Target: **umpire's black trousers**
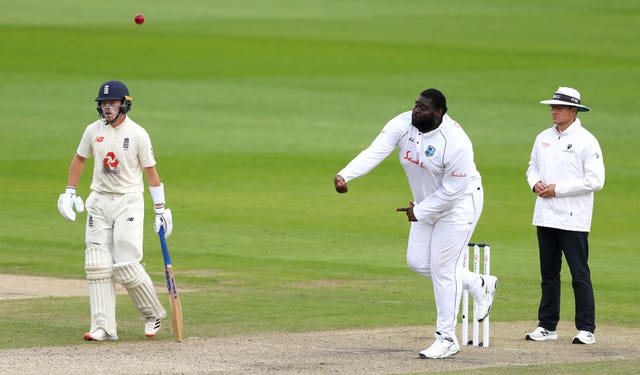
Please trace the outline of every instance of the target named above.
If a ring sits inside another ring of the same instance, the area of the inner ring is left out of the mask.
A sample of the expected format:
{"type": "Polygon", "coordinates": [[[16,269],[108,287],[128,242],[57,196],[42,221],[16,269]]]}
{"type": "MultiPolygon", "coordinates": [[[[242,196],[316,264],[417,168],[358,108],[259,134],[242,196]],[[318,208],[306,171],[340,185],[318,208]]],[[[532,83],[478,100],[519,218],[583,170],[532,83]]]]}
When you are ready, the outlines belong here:
{"type": "Polygon", "coordinates": [[[572,277],[572,284],[575,300],[575,324],[577,329],[595,333],[595,303],[588,262],[589,251],[588,246],[588,232],[578,232],[538,226],[537,233],[539,248],[542,295],[538,312],[539,326],[555,332],[560,316],[561,280],[560,275],[562,263],[562,253],[564,252],[572,277]]]}

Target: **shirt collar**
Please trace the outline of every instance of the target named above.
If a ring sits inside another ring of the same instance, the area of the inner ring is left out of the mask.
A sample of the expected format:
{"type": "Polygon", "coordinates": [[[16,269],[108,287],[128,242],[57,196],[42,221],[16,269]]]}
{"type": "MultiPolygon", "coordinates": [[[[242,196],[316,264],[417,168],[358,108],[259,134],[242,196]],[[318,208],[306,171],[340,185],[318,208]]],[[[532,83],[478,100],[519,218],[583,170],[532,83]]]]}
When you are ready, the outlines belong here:
{"type": "Polygon", "coordinates": [[[562,136],[566,136],[573,133],[573,132],[577,131],[578,128],[581,128],[581,122],[579,118],[576,118],[574,122],[567,127],[568,128],[561,132],[557,130],[557,125],[554,125],[554,129],[558,134],[562,136]]]}

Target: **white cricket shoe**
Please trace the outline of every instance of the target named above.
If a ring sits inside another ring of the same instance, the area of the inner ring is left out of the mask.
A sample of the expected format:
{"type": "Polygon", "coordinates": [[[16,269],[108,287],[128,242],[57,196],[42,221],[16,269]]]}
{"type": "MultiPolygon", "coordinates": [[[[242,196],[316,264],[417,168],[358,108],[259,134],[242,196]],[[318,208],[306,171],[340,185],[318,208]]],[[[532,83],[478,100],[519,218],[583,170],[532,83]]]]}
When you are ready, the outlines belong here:
{"type": "Polygon", "coordinates": [[[91,332],[88,332],[83,335],[83,338],[88,341],[113,341],[118,340],[118,336],[114,334],[115,335],[109,335],[105,330],[101,328],[97,328],[97,329],[91,332]]]}
{"type": "Polygon", "coordinates": [[[575,344],[583,344],[590,345],[596,343],[595,336],[593,333],[588,331],[580,330],[576,336],[573,339],[572,343],[575,344]]]}
{"type": "Polygon", "coordinates": [[[475,297],[474,302],[475,316],[477,321],[481,322],[488,316],[490,312],[497,287],[498,280],[497,277],[489,275],[480,275],[483,280],[483,294],[479,296],[475,297]]]}
{"type": "Polygon", "coordinates": [[[424,350],[419,353],[419,357],[423,359],[431,358],[432,359],[437,359],[446,358],[454,355],[460,352],[460,348],[453,338],[446,337],[442,336],[439,332],[436,332],[435,337],[436,339],[432,345],[428,349],[424,350]]]}
{"type": "Polygon", "coordinates": [[[557,340],[557,331],[550,331],[542,327],[537,327],[534,331],[526,335],[525,339],[527,340],[534,341],[542,341],[557,340]]]}
{"type": "Polygon", "coordinates": [[[154,317],[148,317],[150,318],[146,318],[145,327],[145,336],[148,337],[154,337],[159,331],[161,327],[161,320],[154,317]]]}

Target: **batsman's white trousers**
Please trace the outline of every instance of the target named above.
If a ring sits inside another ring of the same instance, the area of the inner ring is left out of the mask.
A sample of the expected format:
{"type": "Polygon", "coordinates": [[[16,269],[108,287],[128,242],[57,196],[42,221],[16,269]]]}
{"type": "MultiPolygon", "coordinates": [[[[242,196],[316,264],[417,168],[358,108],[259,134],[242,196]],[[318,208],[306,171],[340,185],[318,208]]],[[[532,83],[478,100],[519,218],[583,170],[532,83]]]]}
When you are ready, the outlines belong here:
{"type": "Polygon", "coordinates": [[[86,234],[85,238],[86,242],[108,247],[111,252],[114,264],[131,263],[141,262],[143,254],[144,206],[143,193],[113,194],[91,192],[86,202],[87,214],[86,234]]]}
{"type": "Polygon", "coordinates": [[[431,223],[417,222],[412,222],[409,236],[407,254],[407,263],[409,268],[424,276],[432,279],[437,314],[436,331],[441,333],[445,337],[449,337],[457,341],[455,330],[463,286],[468,288],[472,294],[479,288],[482,282],[478,275],[462,268],[463,254],[472,235],[483,208],[483,192],[480,185],[476,190],[466,195],[448,211],[431,223]]]}
{"type": "Polygon", "coordinates": [[[91,317],[91,333],[100,328],[104,329],[110,335],[117,336],[115,281],[113,276],[114,264],[138,264],[142,258],[142,252],[144,220],[144,202],[142,193],[126,194],[108,194],[92,192],[86,200],[87,216],[85,239],[87,245],[85,255],[85,270],[89,286],[89,290],[91,317]]]}

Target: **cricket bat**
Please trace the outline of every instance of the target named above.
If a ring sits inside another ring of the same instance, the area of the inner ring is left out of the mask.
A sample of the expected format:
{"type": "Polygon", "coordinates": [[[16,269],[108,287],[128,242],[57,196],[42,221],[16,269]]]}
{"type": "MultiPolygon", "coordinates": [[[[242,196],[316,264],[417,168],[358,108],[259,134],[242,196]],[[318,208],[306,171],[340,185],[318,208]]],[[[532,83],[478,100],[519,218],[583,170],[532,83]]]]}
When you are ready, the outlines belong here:
{"type": "Polygon", "coordinates": [[[182,308],[179,295],[176,287],[171,260],[166,242],[164,228],[161,227],[159,231],[159,236],[164,260],[165,270],[165,274],[172,314],[173,329],[176,342],[182,342],[183,338],[183,325],[182,308]]]}

